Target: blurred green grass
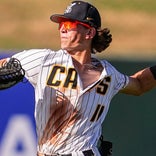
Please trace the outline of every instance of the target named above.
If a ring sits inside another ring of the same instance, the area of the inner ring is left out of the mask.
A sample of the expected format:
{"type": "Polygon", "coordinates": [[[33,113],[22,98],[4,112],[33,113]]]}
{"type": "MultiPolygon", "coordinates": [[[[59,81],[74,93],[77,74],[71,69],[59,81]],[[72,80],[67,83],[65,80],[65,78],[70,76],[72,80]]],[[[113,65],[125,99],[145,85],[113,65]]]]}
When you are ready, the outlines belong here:
{"type": "MultiPolygon", "coordinates": [[[[19,49],[42,48],[47,48],[58,49],[59,45],[59,34],[57,30],[57,25],[51,22],[49,18],[51,14],[58,13],[63,13],[64,10],[71,1],[69,0],[47,0],[43,1],[33,0],[1,0],[0,11],[0,49],[19,49]]],[[[126,52],[124,55],[128,55],[128,50],[131,55],[131,51],[144,51],[148,51],[152,53],[156,51],[156,45],[154,44],[156,41],[156,2],[155,0],[87,0],[98,8],[101,14],[102,18],[102,25],[110,28],[113,35],[113,42],[110,49],[112,55],[116,55],[118,56],[118,52],[126,52]]]]}
{"type": "Polygon", "coordinates": [[[154,0],[107,0],[109,1],[103,0],[105,1],[101,0],[98,0],[97,2],[100,8],[101,5],[101,9],[103,7],[110,9],[122,11],[120,10],[126,10],[137,11],[137,12],[139,11],[148,13],[153,14],[155,14],[156,12],[156,1],[154,0]]]}

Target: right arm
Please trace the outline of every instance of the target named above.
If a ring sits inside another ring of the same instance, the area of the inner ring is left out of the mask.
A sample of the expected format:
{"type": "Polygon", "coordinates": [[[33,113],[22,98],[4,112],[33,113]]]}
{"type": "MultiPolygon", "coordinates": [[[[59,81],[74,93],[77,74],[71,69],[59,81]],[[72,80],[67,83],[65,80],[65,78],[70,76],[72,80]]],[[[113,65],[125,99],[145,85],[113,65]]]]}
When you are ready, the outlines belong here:
{"type": "Polygon", "coordinates": [[[8,60],[6,59],[4,59],[0,61],[0,90],[3,90],[11,87],[17,84],[18,82],[23,81],[24,75],[25,77],[25,72],[20,63],[17,59],[13,58],[12,58],[8,60]]]}
{"type": "Polygon", "coordinates": [[[141,70],[129,77],[129,82],[127,86],[123,89],[122,88],[121,92],[127,94],[136,95],[138,96],[143,94],[144,93],[149,91],[155,87],[156,87],[156,80],[153,75],[150,69],[151,68],[146,68],[142,70],[141,70]]]}
{"type": "Polygon", "coordinates": [[[25,71],[25,76],[32,85],[35,86],[37,82],[38,78],[38,75],[40,71],[42,63],[43,58],[48,54],[50,53],[50,50],[44,49],[33,49],[29,50],[26,50],[22,52],[16,54],[11,57],[16,58],[21,62],[22,67],[25,71]]]}
{"type": "Polygon", "coordinates": [[[35,86],[37,82],[39,71],[40,73],[41,64],[42,66],[42,61],[45,56],[51,52],[50,50],[44,49],[33,49],[29,50],[26,50],[22,52],[17,53],[10,58],[5,58],[0,60],[0,67],[1,67],[8,62],[10,62],[8,61],[12,58],[18,59],[21,64],[21,65],[25,72],[25,76],[33,86],[35,86]]]}

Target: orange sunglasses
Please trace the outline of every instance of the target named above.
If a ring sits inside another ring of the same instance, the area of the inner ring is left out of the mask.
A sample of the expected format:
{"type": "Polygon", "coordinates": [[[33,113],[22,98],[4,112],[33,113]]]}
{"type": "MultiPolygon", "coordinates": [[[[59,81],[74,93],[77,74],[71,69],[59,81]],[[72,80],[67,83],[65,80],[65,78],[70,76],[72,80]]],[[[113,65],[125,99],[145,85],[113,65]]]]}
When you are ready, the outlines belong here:
{"type": "Polygon", "coordinates": [[[59,23],[59,31],[63,25],[64,27],[64,29],[68,30],[72,29],[77,28],[78,23],[79,24],[87,28],[91,28],[91,26],[87,24],[77,21],[66,21],[59,23]]]}

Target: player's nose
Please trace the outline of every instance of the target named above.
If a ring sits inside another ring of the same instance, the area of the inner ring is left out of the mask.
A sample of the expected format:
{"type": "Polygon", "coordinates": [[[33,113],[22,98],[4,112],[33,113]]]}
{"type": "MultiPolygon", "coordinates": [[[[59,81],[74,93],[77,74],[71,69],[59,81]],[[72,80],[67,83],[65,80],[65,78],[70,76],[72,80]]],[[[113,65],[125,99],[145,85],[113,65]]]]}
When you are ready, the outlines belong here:
{"type": "Polygon", "coordinates": [[[67,30],[64,25],[61,25],[59,28],[60,32],[63,33],[67,33],[67,30]]]}

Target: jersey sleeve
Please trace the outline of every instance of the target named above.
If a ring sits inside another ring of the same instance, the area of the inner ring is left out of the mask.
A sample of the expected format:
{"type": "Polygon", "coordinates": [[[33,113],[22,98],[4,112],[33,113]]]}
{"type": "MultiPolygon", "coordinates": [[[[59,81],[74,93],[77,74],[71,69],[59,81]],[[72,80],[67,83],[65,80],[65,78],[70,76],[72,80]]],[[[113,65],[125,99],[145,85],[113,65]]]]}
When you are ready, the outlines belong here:
{"type": "Polygon", "coordinates": [[[118,83],[115,83],[114,87],[114,91],[115,89],[117,93],[118,92],[122,89],[126,87],[129,82],[129,77],[127,75],[123,74],[116,70],[116,76],[115,74],[116,82],[118,83]]]}
{"type": "Polygon", "coordinates": [[[112,80],[113,93],[114,95],[118,93],[119,91],[127,86],[129,82],[129,76],[126,75],[117,70],[114,66],[112,66],[109,62],[105,61],[105,65],[107,73],[107,74],[111,76],[112,80]]]}
{"type": "Polygon", "coordinates": [[[38,77],[42,63],[42,61],[46,55],[47,56],[51,51],[52,50],[44,49],[33,49],[29,50],[25,50],[22,52],[20,52],[12,56],[13,58],[17,58],[21,63],[22,66],[25,71],[25,76],[32,85],[35,86],[37,82],[38,77]]]}

